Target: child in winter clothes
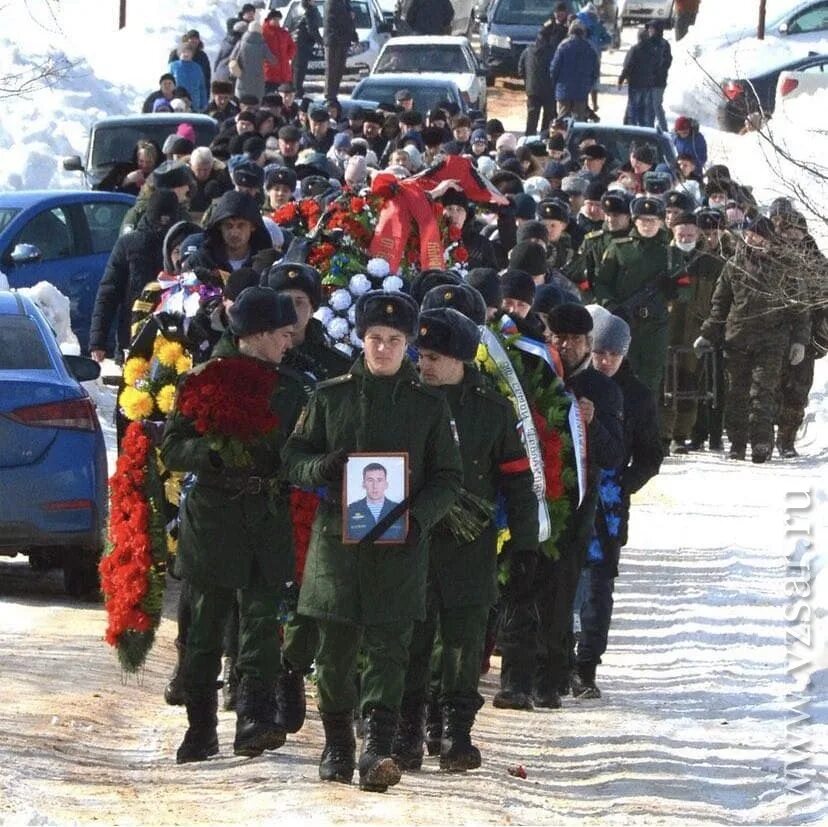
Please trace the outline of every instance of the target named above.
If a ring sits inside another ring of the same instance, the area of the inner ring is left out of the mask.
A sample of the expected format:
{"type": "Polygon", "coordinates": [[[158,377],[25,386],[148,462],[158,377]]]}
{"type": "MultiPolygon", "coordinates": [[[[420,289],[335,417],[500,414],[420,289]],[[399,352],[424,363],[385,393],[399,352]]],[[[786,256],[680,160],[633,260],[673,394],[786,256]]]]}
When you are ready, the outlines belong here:
{"type": "Polygon", "coordinates": [[[674,126],[673,142],[677,155],[685,154],[695,157],[697,171],[703,170],[707,160],[707,144],[697,125],[689,117],[681,116],[676,119],[674,126]]]}
{"type": "Polygon", "coordinates": [[[208,103],[208,98],[203,70],[193,59],[193,48],[188,44],[182,46],[179,51],[180,58],[170,63],[169,68],[170,72],[174,77],[177,85],[185,88],[191,97],[193,112],[204,112],[208,103]]]}

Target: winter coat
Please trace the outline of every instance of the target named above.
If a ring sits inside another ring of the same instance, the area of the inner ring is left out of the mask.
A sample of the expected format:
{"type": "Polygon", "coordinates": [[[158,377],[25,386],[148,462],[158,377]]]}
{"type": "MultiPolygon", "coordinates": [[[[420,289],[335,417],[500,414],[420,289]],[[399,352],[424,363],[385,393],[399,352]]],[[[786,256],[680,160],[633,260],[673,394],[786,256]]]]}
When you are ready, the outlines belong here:
{"type": "MultiPolygon", "coordinates": [[[[292,579],[294,571],[293,536],[288,495],[281,481],[281,451],[306,400],[302,385],[275,365],[260,363],[279,374],[277,384],[270,401],[270,408],[278,417],[278,426],[254,443],[254,466],[233,470],[232,478],[260,477],[267,481],[259,493],[229,491],[227,485],[231,476],[225,468],[217,465],[207,436],[199,435],[192,420],[175,410],[167,424],[161,446],[162,461],[168,470],[195,473],[196,481],[181,504],[178,558],[181,573],[187,580],[203,588],[218,587],[241,589],[265,584],[274,587],[292,579]]],[[[205,366],[196,367],[189,376],[204,370],[205,366]]],[[[252,358],[233,354],[242,359],[252,358]]]]}
{"type": "Polygon", "coordinates": [[[769,254],[754,250],[742,244],[724,266],[715,288],[709,316],[702,326],[701,333],[708,340],[729,350],[745,353],[771,349],[783,350],[790,343],[808,344],[810,336],[810,316],[799,307],[789,303],[794,296],[804,297],[804,290],[795,261],[785,257],[779,248],[772,248],[769,254]]]}
{"type": "Polygon", "coordinates": [[[320,31],[323,27],[323,22],[322,17],[318,9],[314,5],[304,9],[303,14],[295,28],[297,49],[307,54],[311,53],[315,45],[320,45],[324,42],[320,31]]]}
{"type": "Polygon", "coordinates": [[[494,247],[491,241],[481,234],[482,227],[476,221],[470,220],[463,226],[462,243],[469,253],[468,270],[480,267],[492,267],[496,269],[499,267],[494,247]]]}
{"type": "Polygon", "coordinates": [[[319,471],[324,456],[334,451],[382,453],[408,451],[410,521],[420,531],[417,543],[343,545],[342,538],[342,493],[340,484],[328,485],[314,521],[298,609],[301,614],[316,618],[361,625],[402,622],[424,619],[428,556],[427,535],[454,503],[463,479],[461,457],[451,429],[449,407],[441,394],[421,385],[415,368],[406,358],[395,376],[381,377],[370,374],[361,356],[346,375],[320,384],[310,399],[306,411],[282,452],[289,481],[299,486],[314,488],[327,483],[319,471]]]}
{"type": "Polygon", "coordinates": [[[454,10],[450,0],[411,0],[404,14],[404,19],[411,28],[414,34],[421,35],[443,35],[450,34],[450,29],[454,16],[454,10]]]}
{"type": "Polygon", "coordinates": [[[559,101],[586,101],[589,92],[598,80],[598,54],[583,37],[571,36],[560,44],[549,67],[550,78],[555,90],[555,98],[559,101]]]}
{"type": "Polygon", "coordinates": [[[296,45],[287,30],[271,21],[265,21],[262,26],[262,33],[265,43],[276,60],[265,62],[264,67],[265,80],[267,83],[278,84],[290,82],[292,78],[292,68],[291,63],[297,51],[296,45]]]}
{"type": "Polygon", "coordinates": [[[519,76],[525,78],[525,91],[527,96],[536,97],[543,101],[552,102],[555,98],[555,90],[549,74],[549,67],[554,56],[558,44],[539,35],[535,42],[526,47],[519,58],[518,69],[519,76]]]}
{"type": "Polygon", "coordinates": [[[325,5],[324,22],[324,32],[323,37],[325,45],[347,45],[353,42],[358,42],[358,36],[355,28],[350,0],[328,0],[325,5]]]}
{"type": "Polygon", "coordinates": [[[656,79],[658,75],[658,66],[660,58],[658,50],[648,37],[632,46],[628,51],[625,57],[622,71],[618,79],[620,85],[626,81],[631,89],[646,89],[653,88],[656,84],[656,79]]]}
{"type": "Polygon", "coordinates": [[[144,102],[141,110],[143,114],[148,114],[153,112],[153,108],[156,101],[163,98],[165,99],[163,94],[160,90],[156,90],[147,97],[144,102]]]}
{"type": "Polygon", "coordinates": [[[204,79],[204,74],[199,64],[194,61],[174,60],[169,65],[169,71],[174,76],[176,85],[185,88],[191,97],[193,112],[202,112],[208,105],[208,94],[204,79]]]}
{"type": "Polygon", "coordinates": [[[706,164],[708,156],[706,140],[700,131],[698,126],[694,125],[691,129],[689,135],[684,139],[676,133],[672,133],[672,140],[675,148],[676,154],[688,154],[693,156],[696,160],[696,165],[698,170],[702,170],[706,164]]]}
{"type": "MultiPolygon", "coordinates": [[[[202,45],[199,45],[195,53],[193,54],[192,61],[196,63],[201,67],[204,77],[205,87],[209,94],[212,78],[212,73],[209,59],[204,50],[202,45]]],[[[175,49],[171,51],[168,61],[170,63],[181,58],[175,49]]]]}
{"type": "Polygon", "coordinates": [[[656,401],[654,395],[635,375],[629,362],[625,359],[613,379],[623,394],[623,434],[624,454],[621,479],[624,502],[624,512],[620,538],[621,547],[627,543],[627,533],[631,495],[636,493],[653,477],[658,474],[663,458],[663,452],[656,401]]]}
{"type": "Polygon", "coordinates": [[[191,213],[204,213],[213,201],[233,188],[229,173],[225,164],[221,161],[214,159],[211,173],[205,181],[199,181],[194,178],[189,204],[191,213]]]}
{"type": "Polygon", "coordinates": [[[657,55],[657,67],[655,81],[655,88],[666,88],[668,74],[672,61],[671,47],[661,34],[654,34],[650,39],[657,55]]]}
{"type": "Polygon", "coordinates": [[[596,52],[599,54],[609,46],[612,41],[612,39],[597,14],[586,11],[582,11],[575,15],[585,28],[587,33],[586,39],[596,52]]]}
{"type": "Polygon", "coordinates": [[[253,31],[247,31],[242,37],[234,54],[241,68],[241,76],[236,79],[235,93],[237,98],[247,95],[251,95],[261,100],[265,93],[265,87],[264,66],[265,60],[275,60],[261,33],[253,31]]]}
{"type": "Polygon", "coordinates": [[[119,237],[111,253],[97,291],[91,322],[89,340],[90,350],[105,349],[112,323],[118,318],[118,324],[116,344],[118,349],[127,349],[130,344],[130,312],[134,303],[148,283],[154,280],[163,267],[163,243],[167,228],[155,228],[144,215],[133,231],[119,237]]]}
{"type": "Polygon", "coordinates": [[[219,51],[214,62],[213,73],[214,79],[226,82],[233,80],[228,67],[229,61],[235,49],[241,38],[241,34],[234,31],[234,26],[238,22],[238,18],[233,17],[228,19],[226,23],[227,29],[227,33],[220,44],[219,51]]]}

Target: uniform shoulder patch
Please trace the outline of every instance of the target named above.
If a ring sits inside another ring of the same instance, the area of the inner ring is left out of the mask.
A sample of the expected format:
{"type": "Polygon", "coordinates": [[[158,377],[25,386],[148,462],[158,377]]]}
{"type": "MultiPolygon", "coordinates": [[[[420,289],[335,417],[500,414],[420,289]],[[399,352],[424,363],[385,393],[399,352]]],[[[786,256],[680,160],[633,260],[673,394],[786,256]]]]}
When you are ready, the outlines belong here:
{"type": "Polygon", "coordinates": [[[615,244],[625,244],[630,243],[635,240],[627,235],[623,237],[617,238],[613,240],[615,244]]]}
{"type": "Polygon", "coordinates": [[[350,372],[342,375],[319,382],[316,387],[317,391],[323,390],[345,384],[353,380],[354,376],[350,372]]]}
{"type": "Polygon", "coordinates": [[[584,239],[594,239],[603,236],[604,232],[603,230],[594,230],[587,233],[584,237],[584,239]]]}

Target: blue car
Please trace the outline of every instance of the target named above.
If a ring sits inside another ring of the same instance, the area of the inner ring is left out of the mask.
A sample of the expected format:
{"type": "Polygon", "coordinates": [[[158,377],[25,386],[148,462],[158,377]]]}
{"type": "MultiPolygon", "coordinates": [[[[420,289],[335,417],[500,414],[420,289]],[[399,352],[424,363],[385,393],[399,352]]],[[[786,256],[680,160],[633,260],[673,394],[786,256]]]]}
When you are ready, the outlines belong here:
{"type": "Polygon", "coordinates": [[[0,291],[0,556],[28,555],[33,569],[63,566],[65,588],[72,596],[92,596],[98,592],[97,567],[107,515],[107,461],[105,445],[95,406],[80,382],[97,379],[101,367],[86,357],[62,355],[53,332],[33,301],[14,291],[0,291]]]}
{"type": "Polygon", "coordinates": [[[111,251],[118,237],[122,219],[135,200],[131,195],[92,191],[0,192],[0,269],[8,278],[11,288],[31,286],[40,281],[50,282],[70,299],[72,328],[78,337],[82,350],[87,352],[89,330],[96,293],[111,251]]]}

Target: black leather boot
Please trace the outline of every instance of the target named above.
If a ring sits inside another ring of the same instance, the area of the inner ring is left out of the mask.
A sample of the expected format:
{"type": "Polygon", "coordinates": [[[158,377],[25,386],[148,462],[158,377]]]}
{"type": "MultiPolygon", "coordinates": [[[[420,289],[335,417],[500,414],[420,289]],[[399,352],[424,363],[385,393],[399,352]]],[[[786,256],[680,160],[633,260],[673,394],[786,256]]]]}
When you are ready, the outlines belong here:
{"type": "Polygon", "coordinates": [[[185,705],[185,695],[183,687],[183,664],[185,653],[185,646],[176,641],[177,658],[175,666],[169,681],[166,686],[164,692],[164,697],[165,701],[168,705],[179,706],[185,705]]]}
{"type": "Polygon", "coordinates": [[[296,733],[302,728],[306,715],[306,703],[304,677],[301,671],[293,670],[285,661],[282,671],[277,679],[275,689],[276,716],[278,721],[287,733],[296,733]]]}
{"type": "Polygon", "coordinates": [[[363,750],[359,760],[360,789],[373,792],[385,792],[389,786],[394,786],[400,781],[401,775],[400,769],[391,756],[391,746],[397,727],[398,713],[386,708],[376,707],[371,709],[364,722],[364,735],[363,750]]]}
{"type": "Polygon", "coordinates": [[[404,700],[400,713],[400,717],[396,735],[392,745],[392,756],[401,770],[419,770],[422,766],[424,750],[426,707],[424,703],[404,700]]]}
{"type": "Polygon", "coordinates": [[[352,783],[353,774],[356,766],[356,741],[354,735],[352,712],[332,714],[320,713],[325,733],[325,744],[319,766],[319,776],[321,780],[348,784],[352,783]]]}
{"type": "Polygon", "coordinates": [[[476,713],[482,702],[477,698],[461,698],[445,704],[442,709],[444,725],[440,756],[440,769],[447,772],[463,772],[481,767],[481,755],[479,749],[472,744],[470,736],[476,713]]]}
{"type": "Polygon", "coordinates": [[[431,693],[427,704],[425,745],[428,756],[439,756],[442,733],[442,713],[438,699],[436,694],[431,693]]]}
{"type": "Polygon", "coordinates": [[[592,663],[578,663],[576,668],[572,673],[572,689],[574,698],[587,699],[595,699],[601,697],[601,692],[595,682],[596,668],[596,664],[592,663]]]}
{"type": "Polygon", "coordinates": [[[273,686],[259,679],[245,675],[240,682],[236,712],[237,718],[234,745],[234,754],[250,757],[258,756],[266,750],[276,750],[285,743],[285,730],[276,719],[273,686]]]}
{"type": "Polygon", "coordinates": [[[213,692],[188,698],[186,702],[187,717],[189,726],[182,742],[177,751],[176,762],[180,764],[207,760],[211,756],[216,755],[219,751],[217,732],[217,709],[218,705],[217,694],[215,690],[213,692]]]}
{"type": "Polygon", "coordinates": [[[223,708],[226,711],[235,711],[237,707],[239,686],[239,678],[236,672],[234,658],[227,656],[224,661],[222,694],[223,708]]]}

